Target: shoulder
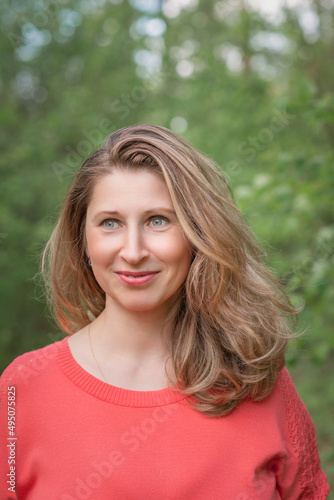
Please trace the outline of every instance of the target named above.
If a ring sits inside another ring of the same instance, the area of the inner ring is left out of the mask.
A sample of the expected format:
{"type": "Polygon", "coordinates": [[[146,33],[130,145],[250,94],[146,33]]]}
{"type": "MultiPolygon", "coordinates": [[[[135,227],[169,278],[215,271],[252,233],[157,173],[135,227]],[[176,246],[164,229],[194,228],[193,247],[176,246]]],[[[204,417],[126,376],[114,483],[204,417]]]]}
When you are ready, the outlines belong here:
{"type": "Polygon", "coordinates": [[[280,429],[290,436],[295,440],[296,435],[300,434],[302,430],[314,434],[314,426],[306,406],[300,397],[291,376],[285,366],[277,375],[275,384],[269,396],[255,404],[260,406],[264,416],[271,415],[278,425],[280,429]]]}
{"type": "Polygon", "coordinates": [[[282,404],[286,405],[293,404],[303,404],[299,396],[291,376],[286,367],[284,367],[277,375],[276,381],[274,387],[272,391],[272,395],[275,400],[279,400],[282,404]]]}
{"type": "Polygon", "coordinates": [[[299,454],[307,441],[310,450],[316,453],[317,447],[314,424],[306,407],[299,395],[287,368],[283,368],[277,375],[276,382],[270,394],[263,399],[259,400],[246,400],[245,404],[241,404],[239,418],[247,425],[251,425],[256,431],[256,439],[263,439],[265,443],[269,444],[277,443],[285,449],[286,453],[294,456],[299,454]]]}
{"type": "Polygon", "coordinates": [[[290,420],[296,423],[302,424],[302,422],[307,423],[313,427],[313,424],[306,407],[299,395],[292,379],[286,367],[285,367],[278,373],[276,382],[271,395],[274,402],[277,408],[281,409],[282,412],[287,420],[291,424],[290,420]]]}
{"type": "Polygon", "coordinates": [[[27,385],[32,375],[36,375],[42,372],[52,365],[52,363],[55,359],[60,349],[62,349],[67,341],[66,337],[61,340],[48,345],[42,348],[24,353],[13,360],[7,367],[2,374],[0,380],[0,384],[1,386],[22,384],[27,385]]]}
{"type": "Polygon", "coordinates": [[[277,373],[275,384],[267,397],[256,399],[252,399],[248,398],[240,404],[240,409],[243,409],[243,414],[247,415],[249,412],[253,412],[266,421],[270,415],[274,420],[279,420],[285,417],[287,413],[289,414],[294,411],[298,412],[299,410],[307,411],[304,404],[300,398],[292,379],[286,367],[277,373]]]}
{"type": "Polygon", "coordinates": [[[300,397],[288,371],[285,367],[278,375],[274,390],[274,394],[281,409],[281,413],[284,418],[286,435],[288,435],[294,448],[298,454],[301,453],[301,448],[305,448],[307,442],[307,444],[310,455],[317,455],[317,447],[315,427],[306,406],[300,397]]]}

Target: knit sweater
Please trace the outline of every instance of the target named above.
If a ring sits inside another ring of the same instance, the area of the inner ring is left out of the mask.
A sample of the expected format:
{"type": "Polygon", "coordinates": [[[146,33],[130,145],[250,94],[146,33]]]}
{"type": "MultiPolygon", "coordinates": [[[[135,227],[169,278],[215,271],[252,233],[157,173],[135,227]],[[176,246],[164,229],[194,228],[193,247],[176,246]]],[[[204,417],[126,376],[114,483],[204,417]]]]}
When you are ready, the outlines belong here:
{"type": "Polygon", "coordinates": [[[330,491],[325,476],[321,470],[313,423],[285,368],[279,374],[274,388],[268,397],[258,402],[246,399],[229,415],[216,418],[206,416],[191,407],[184,396],[172,388],[153,391],[136,391],[119,388],[101,381],[84,370],[73,357],[65,338],[46,347],[23,355],[15,359],[3,373],[0,388],[0,498],[26,500],[222,500],[326,499],[330,491]]]}

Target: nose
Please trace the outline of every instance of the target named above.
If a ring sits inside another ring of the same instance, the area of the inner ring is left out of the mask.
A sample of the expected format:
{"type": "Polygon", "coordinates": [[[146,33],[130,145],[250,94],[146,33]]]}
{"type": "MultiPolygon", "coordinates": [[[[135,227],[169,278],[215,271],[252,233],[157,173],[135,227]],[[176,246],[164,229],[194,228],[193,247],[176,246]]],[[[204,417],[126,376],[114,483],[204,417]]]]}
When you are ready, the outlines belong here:
{"type": "Polygon", "coordinates": [[[125,232],[120,253],[120,257],[124,260],[130,264],[136,264],[140,262],[144,259],[148,257],[149,253],[148,249],[146,245],[145,238],[140,227],[129,227],[125,232]]]}

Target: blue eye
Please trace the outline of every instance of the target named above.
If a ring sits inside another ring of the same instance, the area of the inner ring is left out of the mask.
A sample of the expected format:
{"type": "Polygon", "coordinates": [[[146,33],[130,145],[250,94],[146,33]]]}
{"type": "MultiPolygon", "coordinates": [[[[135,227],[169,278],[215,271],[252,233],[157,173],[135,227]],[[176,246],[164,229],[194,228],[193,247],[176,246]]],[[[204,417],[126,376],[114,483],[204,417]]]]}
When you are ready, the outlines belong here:
{"type": "Polygon", "coordinates": [[[117,223],[113,220],[109,220],[111,219],[103,221],[103,226],[106,228],[111,229],[115,228],[115,227],[117,223]]]}
{"type": "Polygon", "coordinates": [[[160,227],[164,226],[164,223],[167,223],[167,219],[166,219],[163,217],[155,217],[151,219],[152,225],[155,227],[160,227]]]}

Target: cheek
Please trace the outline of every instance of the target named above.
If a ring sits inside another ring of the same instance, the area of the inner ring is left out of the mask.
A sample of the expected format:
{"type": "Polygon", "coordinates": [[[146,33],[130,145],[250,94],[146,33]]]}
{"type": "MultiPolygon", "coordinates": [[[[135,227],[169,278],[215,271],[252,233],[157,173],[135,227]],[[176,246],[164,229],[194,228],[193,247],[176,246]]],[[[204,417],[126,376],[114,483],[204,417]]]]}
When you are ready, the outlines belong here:
{"type": "Polygon", "coordinates": [[[164,252],[166,260],[169,264],[174,266],[174,269],[176,273],[185,277],[188,273],[191,262],[191,256],[189,247],[187,243],[182,234],[181,234],[171,240],[169,245],[164,245],[164,252]]]}
{"type": "Polygon", "coordinates": [[[89,231],[86,236],[87,246],[87,250],[90,256],[90,259],[94,261],[97,264],[104,261],[110,260],[113,254],[114,246],[111,241],[111,239],[109,239],[104,236],[94,232],[95,231],[89,231]]]}

